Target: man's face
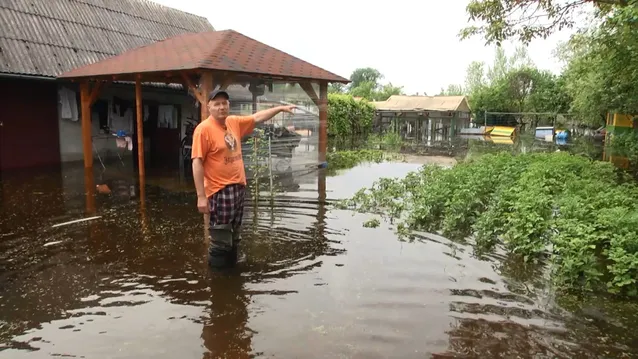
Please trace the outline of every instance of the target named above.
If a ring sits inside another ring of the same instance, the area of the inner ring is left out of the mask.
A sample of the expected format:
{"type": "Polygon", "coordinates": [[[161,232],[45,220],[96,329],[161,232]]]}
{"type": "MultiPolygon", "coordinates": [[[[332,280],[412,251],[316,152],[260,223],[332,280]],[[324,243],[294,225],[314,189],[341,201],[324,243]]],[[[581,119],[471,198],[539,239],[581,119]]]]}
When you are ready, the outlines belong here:
{"type": "Polygon", "coordinates": [[[209,114],[218,121],[222,121],[226,119],[228,115],[229,111],[229,100],[222,96],[219,96],[213,99],[208,102],[208,106],[209,114]]]}

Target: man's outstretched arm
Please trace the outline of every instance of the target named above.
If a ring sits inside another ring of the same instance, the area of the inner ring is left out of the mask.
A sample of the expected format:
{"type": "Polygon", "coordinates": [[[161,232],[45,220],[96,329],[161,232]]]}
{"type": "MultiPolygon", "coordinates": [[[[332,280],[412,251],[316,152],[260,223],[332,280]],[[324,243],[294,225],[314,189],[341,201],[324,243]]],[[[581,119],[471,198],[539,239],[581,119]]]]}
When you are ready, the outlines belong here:
{"type": "Polygon", "coordinates": [[[287,106],[279,106],[264,110],[257,112],[253,115],[254,120],[256,124],[270,120],[270,119],[281,112],[293,113],[293,110],[297,107],[293,105],[289,105],[287,106]]]}

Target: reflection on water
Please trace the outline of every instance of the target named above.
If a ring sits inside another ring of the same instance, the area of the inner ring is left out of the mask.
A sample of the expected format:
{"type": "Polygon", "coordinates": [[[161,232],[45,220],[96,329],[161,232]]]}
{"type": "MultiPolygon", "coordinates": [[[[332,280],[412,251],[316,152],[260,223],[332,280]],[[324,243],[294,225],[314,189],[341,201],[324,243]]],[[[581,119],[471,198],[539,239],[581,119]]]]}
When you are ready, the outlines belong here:
{"type": "Polygon", "coordinates": [[[376,229],[361,227],[366,216],[328,208],[325,201],[348,196],[381,176],[403,176],[419,164],[367,164],[328,178],[317,172],[287,180],[295,185],[295,192],[248,203],[241,251],[246,257],[232,272],[213,273],[206,269],[203,220],[196,212],[192,192],[156,185],[166,181],[149,177],[141,192],[136,181],[112,179],[112,194],[96,193],[88,203],[81,171],[32,176],[4,176],[0,216],[0,358],[49,358],[55,356],[94,358],[247,358],[252,357],[303,358],[414,358],[421,357],[588,358],[638,355],[635,331],[628,317],[637,312],[631,304],[613,302],[614,313],[597,305],[593,311],[577,299],[560,307],[546,285],[544,268],[521,266],[519,261],[498,253],[483,259],[476,258],[470,246],[425,233],[413,243],[398,242],[389,222],[376,229]],[[97,220],[51,228],[57,224],[87,216],[87,202],[97,220]],[[135,187],[135,196],[125,190],[135,187]]]}

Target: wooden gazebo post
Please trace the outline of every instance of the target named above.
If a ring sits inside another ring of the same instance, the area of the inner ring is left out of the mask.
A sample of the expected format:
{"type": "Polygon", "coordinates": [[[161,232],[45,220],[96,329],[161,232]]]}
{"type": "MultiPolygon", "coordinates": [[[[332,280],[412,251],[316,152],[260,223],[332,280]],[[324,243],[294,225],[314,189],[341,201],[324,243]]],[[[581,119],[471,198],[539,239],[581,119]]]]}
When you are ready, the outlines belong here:
{"type": "Polygon", "coordinates": [[[143,111],[142,96],[141,75],[137,75],[135,85],[136,115],[138,158],[139,189],[141,211],[144,212],[145,208],[145,154],[143,128],[143,118],[144,114],[143,111]]]}
{"type": "Polygon", "coordinates": [[[94,213],[96,209],[95,198],[95,184],[93,170],[92,130],[91,109],[97,98],[101,89],[102,83],[98,81],[91,89],[89,81],[84,81],[80,83],[81,126],[82,140],[83,149],[85,186],[86,206],[87,213],[94,213]]]}
{"type": "Polygon", "coordinates": [[[199,86],[200,84],[200,92],[201,96],[198,99],[200,103],[200,122],[206,120],[209,115],[207,105],[207,99],[209,94],[214,88],[214,82],[213,75],[211,71],[204,71],[201,76],[199,86]]]}
{"type": "Polygon", "coordinates": [[[141,185],[145,175],[145,161],[144,157],[145,153],[144,148],[143,125],[143,112],[142,97],[141,76],[137,74],[135,85],[136,113],[137,136],[138,154],[138,169],[139,173],[140,185],[141,185]]]}
{"type": "Polygon", "coordinates": [[[98,82],[91,88],[88,80],[87,80],[80,83],[81,107],[81,125],[82,131],[83,153],[85,168],[93,168],[93,162],[92,137],[91,112],[91,108],[97,99],[102,86],[102,82],[98,82]]]}
{"type": "Polygon", "coordinates": [[[328,133],[327,135],[328,123],[328,118],[327,113],[328,107],[327,90],[328,86],[327,82],[320,82],[319,107],[319,120],[320,124],[319,129],[319,162],[323,164],[326,160],[327,146],[328,133]]]}

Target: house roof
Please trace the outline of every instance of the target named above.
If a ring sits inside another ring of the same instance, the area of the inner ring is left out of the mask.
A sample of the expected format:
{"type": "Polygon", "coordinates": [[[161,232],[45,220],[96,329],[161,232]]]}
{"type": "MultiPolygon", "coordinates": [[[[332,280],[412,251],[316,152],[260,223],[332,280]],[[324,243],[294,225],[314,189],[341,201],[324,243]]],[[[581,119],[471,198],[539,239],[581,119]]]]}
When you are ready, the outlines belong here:
{"type": "Polygon", "coordinates": [[[385,101],[371,102],[378,110],[397,111],[451,111],[470,112],[469,105],[465,96],[406,96],[394,95],[385,101]]]}
{"type": "Polygon", "coordinates": [[[287,80],[296,79],[321,80],[348,83],[349,80],[232,30],[181,34],[149,45],[129,50],[119,55],[61,74],[59,78],[82,78],[115,75],[152,74],[164,75],[171,72],[199,69],[231,72],[243,75],[259,75],[263,77],[287,80]]]}
{"type": "Polygon", "coordinates": [[[62,73],[81,66],[99,61],[137,47],[147,45],[183,33],[192,32],[213,31],[213,27],[206,18],[187,13],[146,0],[17,0],[13,1],[0,1],[0,73],[21,74],[55,78],[62,73]]]}

